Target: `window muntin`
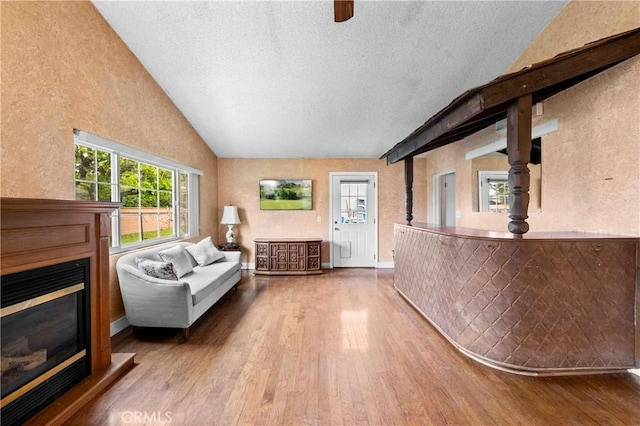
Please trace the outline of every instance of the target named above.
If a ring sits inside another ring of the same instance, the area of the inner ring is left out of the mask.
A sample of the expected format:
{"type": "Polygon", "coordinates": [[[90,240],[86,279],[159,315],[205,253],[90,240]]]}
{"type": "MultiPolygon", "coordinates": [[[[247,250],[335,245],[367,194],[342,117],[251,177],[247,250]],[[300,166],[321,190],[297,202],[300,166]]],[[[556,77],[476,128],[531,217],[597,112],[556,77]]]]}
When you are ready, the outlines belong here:
{"type": "Polygon", "coordinates": [[[194,218],[189,216],[189,211],[198,211],[190,203],[198,202],[191,194],[193,190],[192,183],[197,183],[196,177],[193,173],[174,167],[165,167],[159,164],[153,164],[123,155],[117,152],[76,142],[75,149],[76,153],[75,174],[76,199],[98,201],[114,201],[122,203],[122,208],[112,214],[112,232],[111,247],[117,249],[127,249],[177,237],[189,237],[194,218]],[[180,228],[176,229],[175,223],[179,223],[180,228]]]}
{"type": "Polygon", "coordinates": [[[509,201],[508,171],[478,171],[479,191],[479,204],[481,212],[501,213],[510,212],[509,201]]]}
{"type": "Polygon", "coordinates": [[[367,191],[368,183],[364,182],[348,182],[350,183],[341,182],[341,192],[340,196],[341,204],[341,223],[360,224],[366,224],[368,220],[367,207],[367,191]]]}
{"type": "Polygon", "coordinates": [[[81,145],[76,145],[75,156],[75,177],[76,199],[80,200],[95,201],[112,201],[113,184],[111,182],[111,157],[110,153],[81,145]]]}
{"type": "Polygon", "coordinates": [[[501,180],[502,181],[488,179],[487,183],[488,187],[488,211],[495,213],[509,212],[509,204],[508,200],[509,196],[509,189],[507,181],[501,180]]]}

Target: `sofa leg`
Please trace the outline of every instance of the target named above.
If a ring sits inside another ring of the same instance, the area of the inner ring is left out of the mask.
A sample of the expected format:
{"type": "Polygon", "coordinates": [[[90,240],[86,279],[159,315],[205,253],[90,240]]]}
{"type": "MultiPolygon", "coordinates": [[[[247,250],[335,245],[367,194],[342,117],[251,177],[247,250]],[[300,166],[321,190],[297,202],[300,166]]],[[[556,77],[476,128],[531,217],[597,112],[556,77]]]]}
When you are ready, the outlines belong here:
{"type": "Polygon", "coordinates": [[[187,342],[189,338],[189,328],[183,328],[182,331],[183,338],[183,342],[187,342]]]}

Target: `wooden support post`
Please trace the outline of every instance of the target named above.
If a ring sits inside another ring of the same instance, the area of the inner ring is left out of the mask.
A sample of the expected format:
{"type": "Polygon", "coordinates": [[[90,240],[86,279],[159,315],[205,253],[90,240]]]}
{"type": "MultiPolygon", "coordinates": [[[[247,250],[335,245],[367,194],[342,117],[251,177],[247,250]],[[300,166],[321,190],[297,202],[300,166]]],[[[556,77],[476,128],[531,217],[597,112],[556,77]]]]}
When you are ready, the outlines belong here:
{"type": "Polygon", "coordinates": [[[404,159],[404,176],[405,180],[406,206],[406,220],[408,225],[410,225],[413,218],[412,212],[413,204],[413,194],[412,190],[413,180],[413,157],[411,156],[404,159]]]}
{"type": "Polygon", "coordinates": [[[511,221],[508,225],[508,229],[511,233],[521,236],[529,230],[529,224],[525,221],[528,217],[530,174],[527,166],[530,160],[532,122],[532,98],[531,93],[517,98],[507,108],[507,149],[510,168],[508,178],[508,183],[510,190],[509,204],[511,221]]]}

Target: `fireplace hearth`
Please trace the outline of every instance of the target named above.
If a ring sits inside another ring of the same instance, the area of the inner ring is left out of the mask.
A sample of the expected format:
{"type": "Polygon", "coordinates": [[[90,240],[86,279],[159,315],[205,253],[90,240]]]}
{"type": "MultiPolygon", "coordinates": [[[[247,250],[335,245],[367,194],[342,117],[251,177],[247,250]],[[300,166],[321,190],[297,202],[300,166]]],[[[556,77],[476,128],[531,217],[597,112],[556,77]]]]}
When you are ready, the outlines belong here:
{"type": "Polygon", "coordinates": [[[90,375],[90,328],[89,259],[84,259],[3,276],[1,284],[2,296],[0,319],[1,343],[0,357],[1,361],[1,413],[3,425],[20,424],[78,383],[90,375]]]}

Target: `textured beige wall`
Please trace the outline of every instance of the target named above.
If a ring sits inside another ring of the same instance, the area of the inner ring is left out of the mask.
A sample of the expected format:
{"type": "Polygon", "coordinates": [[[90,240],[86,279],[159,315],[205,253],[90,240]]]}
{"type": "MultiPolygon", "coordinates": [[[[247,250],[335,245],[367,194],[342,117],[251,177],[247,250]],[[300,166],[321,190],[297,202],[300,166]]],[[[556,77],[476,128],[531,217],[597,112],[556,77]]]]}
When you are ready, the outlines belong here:
{"type": "Polygon", "coordinates": [[[595,1],[571,0],[554,19],[532,42],[506,72],[518,71],[528,65],[548,59],[562,52],[581,47],[586,44],[607,37],[640,27],[640,1],[595,1]]]}
{"type": "MultiPolygon", "coordinates": [[[[543,117],[534,117],[534,125],[554,119],[559,119],[559,129],[542,138],[541,193],[540,211],[533,198],[529,211],[531,231],[574,231],[640,235],[640,89],[640,57],[635,57],[545,101],[543,117]]],[[[596,2],[574,1],[566,6],[519,57],[509,71],[519,70],[526,65],[550,58],[564,51],[640,26],[640,2],[596,2]]],[[[456,207],[462,215],[457,221],[458,226],[501,231],[505,231],[509,220],[506,214],[477,213],[473,211],[472,194],[472,161],[463,159],[465,152],[505,137],[497,134],[490,128],[469,137],[462,141],[434,151],[428,155],[427,169],[430,182],[433,174],[452,169],[456,171],[456,207]]],[[[429,220],[433,222],[432,209],[432,188],[428,187],[429,220]]]]}
{"type": "MultiPolygon", "coordinates": [[[[166,95],[90,2],[2,2],[1,7],[1,132],[1,196],[8,197],[74,199],[74,159],[73,128],[82,129],[141,150],[165,157],[205,171],[200,181],[201,203],[201,234],[217,236],[217,159],[166,95]]],[[[112,320],[121,317],[124,312],[112,264],[112,320]]]]}
{"type": "MultiPolygon", "coordinates": [[[[243,248],[243,262],[254,263],[254,238],[294,237],[321,237],[324,241],[323,245],[322,261],[326,263],[330,262],[329,249],[329,172],[378,172],[379,262],[391,262],[393,245],[393,223],[405,221],[404,164],[386,166],[386,161],[373,159],[233,159],[219,158],[218,163],[219,181],[218,198],[220,202],[218,213],[221,217],[223,206],[231,204],[238,206],[241,223],[237,229],[239,236],[239,242],[243,248]],[[259,183],[260,179],[312,179],[313,191],[313,211],[261,211],[259,205],[259,183]],[[321,216],[322,222],[317,222],[317,216],[321,216]]],[[[426,221],[426,159],[417,157],[414,161],[414,221],[426,221]]],[[[227,227],[221,224],[219,235],[223,240],[227,227]]]]}

